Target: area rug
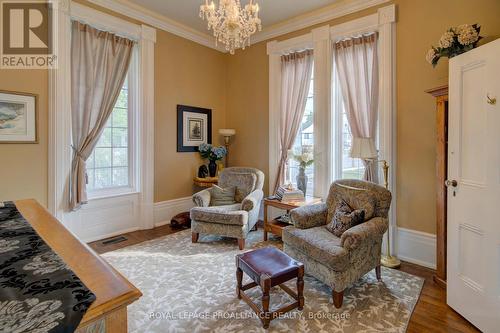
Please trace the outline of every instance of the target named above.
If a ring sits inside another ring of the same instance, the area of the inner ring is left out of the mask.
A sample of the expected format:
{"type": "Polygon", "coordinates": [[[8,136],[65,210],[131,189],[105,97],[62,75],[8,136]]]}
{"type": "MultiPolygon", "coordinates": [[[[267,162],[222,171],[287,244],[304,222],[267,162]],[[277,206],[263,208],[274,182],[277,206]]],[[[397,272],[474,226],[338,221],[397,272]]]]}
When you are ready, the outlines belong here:
{"type": "MultiPolygon", "coordinates": [[[[192,244],[190,229],[106,254],[102,256],[142,291],[143,297],[129,307],[129,332],[139,333],[182,332],[192,333],[205,332],[229,333],[238,332],[265,332],[260,321],[245,302],[237,299],[235,295],[235,255],[239,253],[236,240],[212,236],[201,236],[198,244],[192,244]]],[[[303,311],[295,310],[272,321],[268,332],[385,332],[405,332],[411,315],[423,286],[423,279],[400,271],[382,268],[382,282],[377,281],[374,272],[370,272],[346,292],[342,309],[335,309],[331,302],[331,289],[311,276],[305,276],[305,306],[303,311]]],[[[278,239],[262,242],[262,231],[250,232],[246,250],[267,246],[282,246],[278,239]]],[[[273,288],[271,294],[271,310],[291,302],[291,298],[279,288],[273,288]]],[[[258,287],[247,292],[255,301],[259,301],[261,294],[258,287]]],[[[292,280],[288,285],[295,289],[295,284],[292,280]]]]}

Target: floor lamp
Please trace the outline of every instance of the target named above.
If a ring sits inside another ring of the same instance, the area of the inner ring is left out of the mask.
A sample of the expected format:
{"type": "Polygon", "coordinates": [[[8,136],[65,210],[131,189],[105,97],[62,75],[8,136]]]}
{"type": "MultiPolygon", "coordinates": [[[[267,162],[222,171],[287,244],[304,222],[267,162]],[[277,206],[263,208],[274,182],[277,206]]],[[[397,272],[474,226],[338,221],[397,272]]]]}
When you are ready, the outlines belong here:
{"type": "MultiPolygon", "coordinates": [[[[373,140],[368,138],[353,138],[351,153],[351,158],[358,158],[364,160],[368,163],[378,162],[382,164],[383,171],[384,177],[384,185],[387,190],[388,188],[388,176],[389,166],[386,160],[378,160],[378,153],[375,147],[375,144],[373,140]]],[[[390,237],[390,223],[389,225],[387,235],[387,254],[382,256],[381,260],[381,264],[386,267],[392,268],[396,268],[400,266],[400,260],[395,256],[391,256],[390,237]]]]}
{"type": "Polygon", "coordinates": [[[219,134],[223,136],[226,150],[225,163],[225,167],[228,167],[228,160],[229,152],[230,138],[236,134],[236,131],[233,129],[220,129],[219,132],[219,134]]]}

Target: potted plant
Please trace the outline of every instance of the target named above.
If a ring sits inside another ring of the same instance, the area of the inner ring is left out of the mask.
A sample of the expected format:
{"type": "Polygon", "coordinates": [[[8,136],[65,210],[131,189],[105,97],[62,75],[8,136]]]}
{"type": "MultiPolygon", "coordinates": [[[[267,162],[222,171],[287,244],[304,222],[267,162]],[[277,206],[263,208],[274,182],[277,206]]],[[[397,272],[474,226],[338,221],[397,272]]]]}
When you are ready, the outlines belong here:
{"type": "Polygon", "coordinates": [[[295,161],[299,163],[299,172],[296,178],[297,184],[297,188],[303,192],[305,197],[306,194],[308,178],[305,172],[306,167],[311,166],[314,162],[314,158],[313,153],[305,151],[300,154],[295,154],[291,151],[291,156],[295,161]]]}
{"type": "Polygon", "coordinates": [[[203,159],[208,159],[209,161],[208,167],[209,171],[209,177],[215,177],[217,173],[217,166],[216,162],[223,159],[227,153],[226,148],[221,146],[219,147],[212,146],[211,144],[201,144],[198,148],[200,154],[203,159]]]}
{"type": "Polygon", "coordinates": [[[478,42],[483,38],[479,35],[481,28],[478,24],[469,25],[471,24],[465,24],[457,27],[452,27],[445,32],[440,39],[438,48],[433,46],[428,52],[426,57],[427,61],[435,67],[441,57],[446,57],[451,58],[471,50],[478,46],[478,42]]]}

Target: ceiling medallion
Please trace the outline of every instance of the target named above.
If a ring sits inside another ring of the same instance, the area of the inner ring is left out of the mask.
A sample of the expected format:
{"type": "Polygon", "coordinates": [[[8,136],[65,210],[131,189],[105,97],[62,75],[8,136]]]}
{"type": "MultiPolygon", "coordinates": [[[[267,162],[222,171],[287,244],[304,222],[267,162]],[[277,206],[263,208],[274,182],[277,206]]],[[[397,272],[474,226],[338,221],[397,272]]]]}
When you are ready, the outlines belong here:
{"type": "Polygon", "coordinates": [[[207,20],[208,24],[208,30],[213,29],[213,34],[216,40],[216,44],[221,43],[225,45],[225,49],[234,55],[235,50],[240,48],[245,49],[246,46],[250,46],[250,36],[262,29],[261,22],[258,16],[259,12],[259,5],[253,0],[251,0],[242,10],[240,0],[219,0],[219,6],[216,8],[214,1],[205,0],[205,4],[200,6],[200,17],[207,20]]]}

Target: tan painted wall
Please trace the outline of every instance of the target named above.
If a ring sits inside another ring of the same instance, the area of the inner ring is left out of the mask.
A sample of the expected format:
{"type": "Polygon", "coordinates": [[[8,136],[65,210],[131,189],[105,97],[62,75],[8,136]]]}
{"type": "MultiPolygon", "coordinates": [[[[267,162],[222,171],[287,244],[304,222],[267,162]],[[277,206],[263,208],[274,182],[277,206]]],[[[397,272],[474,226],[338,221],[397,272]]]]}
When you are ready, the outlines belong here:
{"type": "MultiPolygon", "coordinates": [[[[431,44],[436,44],[441,35],[448,27],[465,23],[480,23],[483,27],[483,36],[498,36],[500,32],[500,21],[497,16],[500,11],[500,0],[480,0],[476,1],[460,0],[395,0],[398,7],[397,40],[397,116],[398,143],[397,194],[398,205],[397,224],[402,227],[431,233],[435,233],[435,186],[435,125],[434,100],[423,90],[447,83],[448,71],[447,61],[442,61],[435,70],[425,62],[425,55],[431,44]]],[[[238,133],[237,141],[234,146],[231,160],[237,163],[258,166],[268,174],[268,59],[266,52],[265,43],[260,43],[229,58],[228,74],[227,125],[236,129],[238,133]]],[[[376,7],[329,22],[330,26],[376,12],[376,7]]],[[[276,39],[283,40],[309,32],[311,27],[276,39]]]]}
{"type": "Polygon", "coordinates": [[[39,141],[37,144],[4,144],[0,143],[0,201],[27,198],[34,198],[46,206],[47,202],[47,183],[48,155],[47,140],[48,90],[47,86],[48,80],[47,71],[43,70],[5,70],[0,70],[0,90],[32,93],[38,95],[38,122],[37,126],[39,141]]]}
{"type": "MultiPolygon", "coordinates": [[[[234,56],[225,55],[162,31],[158,31],[155,58],[156,63],[155,74],[156,89],[155,108],[155,202],[191,195],[192,191],[191,178],[200,164],[199,158],[194,153],[176,153],[176,104],[186,104],[214,109],[214,142],[221,143],[216,131],[221,127],[233,127],[238,131],[231,149],[230,164],[254,166],[268,173],[268,60],[265,43],[259,43],[234,56]]],[[[463,23],[480,23],[484,26],[483,35],[495,36],[500,34],[500,20],[496,17],[500,10],[500,2],[496,0],[480,0],[472,2],[465,0],[395,0],[398,7],[397,42],[398,176],[398,223],[401,227],[435,233],[435,182],[434,178],[435,124],[433,99],[422,91],[446,83],[448,74],[445,60],[435,70],[426,63],[424,57],[429,46],[436,41],[447,27],[463,23]]],[[[34,197],[44,204],[47,204],[47,71],[12,71],[0,70],[0,90],[26,91],[39,94],[39,145],[12,145],[0,144],[0,172],[3,176],[0,185],[0,200],[34,197]]],[[[374,8],[329,22],[333,25],[376,12],[374,8]]],[[[277,38],[282,40],[308,32],[309,28],[277,38]]]]}
{"type": "MultiPolygon", "coordinates": [[[[176,153],[176,104],[182,104],[204,107],[213,109],[213,141],[219,143],[218,129],[225,126],[225,98],[226,56],[219,52],[157,29],[157,41],[155,48],[155,202],[192,195],[192,177],[201,163],[197,153],[176,153]]],[[[35,145],[18,144],[14,145],[0,144],[0,173],[2,177],[0,184],[0,200],[15,200],[25,198],[34,198],[47,206],[48,176],[47,168],[48,152],[47,140],[48,96],[48,71],[0,70],[0,90],[24,91],[39,94],[39,125],[40,143],[35,145]]],[[[77,1],[83,4],[136,23],[140,23],[81,0],[77,1]]]]}
{"type": "Polygon", "coordinates": [[[217,130],[225,126],[226,110],[225,104],[226,88],[226,63],[224,54],[172,35],[165,32],[158,32],[155,53],[155,164],[155,202],[189,196],[193,194],[192,180],[202,162],[198,153],[176,153],[177,123],[176,108],[177,104],[187,105],[208,108],[212,109],[213,132],[212,139],[214,144],[222,144],[217,130]]]}

